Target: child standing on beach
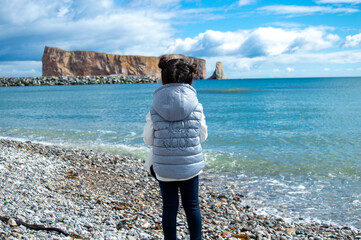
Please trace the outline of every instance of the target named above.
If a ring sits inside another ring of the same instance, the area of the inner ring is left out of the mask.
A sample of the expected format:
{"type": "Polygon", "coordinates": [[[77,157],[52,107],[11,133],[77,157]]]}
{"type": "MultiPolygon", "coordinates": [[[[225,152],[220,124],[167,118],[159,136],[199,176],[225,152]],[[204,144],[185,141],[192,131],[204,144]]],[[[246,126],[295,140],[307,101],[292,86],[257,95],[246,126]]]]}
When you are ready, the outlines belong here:
{"type": "Polygon", "coordinates": [[[198,102],[196,90],[191,86],[197,67],[195,64],[189,64],[183,59],[173,59],[169,60],[169,56],[165,55],[161,57],[158,65],[161,69],[161,74],[162,86],[155,91],[153,95],[153,105],[146,118],[147,123],[144,128],[144,139],[145,143],[153,147],[153,152],[148,158],[145,165],[148,170],[153,171],[155,176],[159,183],[162,197],[163,207],[162,221],[164,236],[165,240],[176,240],[176,221],[179,203],[179,197],[178,190],[180,190],[181,200],[186,214],[191,240],[196,240],[201,239],[201,217],[198,197],[199,179],[198,175],[201,173],[204,166],[201,144],[207,137],[207,128],[203,111],[202,105],[198,102]]]}

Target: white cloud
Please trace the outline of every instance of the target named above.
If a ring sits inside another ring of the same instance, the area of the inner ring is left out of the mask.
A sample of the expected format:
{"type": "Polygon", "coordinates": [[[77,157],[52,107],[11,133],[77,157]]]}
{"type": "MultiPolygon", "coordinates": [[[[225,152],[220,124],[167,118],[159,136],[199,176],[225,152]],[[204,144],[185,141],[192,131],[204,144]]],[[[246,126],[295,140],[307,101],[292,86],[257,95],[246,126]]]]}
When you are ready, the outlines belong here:
{"type": "Polygon", "coordinates": [[[245,74],[243,73],[251,72],[256,69],[263,63],[266,61],[266,57],[246,58],[234,56],[218,56],[216,57],[209,57],[205,58],[206,62],[207,76],[210,76],[213,72],[215,68],[216,64],[216,62],[221,61],[223,64],[225,72],[228,78],[236,78],[241,76],[245,74]]]}
{"type": "Polygon", "coordinates": [[[47,17],[60,5],[60,7],[63,3],[58,4],[53,1],[48,1],[46,2],[41,0],[37,1],[18,0],[16,1],[7,0],[3,0],[1,4],[0,13],[0,22],[3,23],[19,25],[26,23],[30,23],[42,18],[47,17]]]}
{"type": "MultiPolygon", "coordinates": [[[[176,31],[175,26],[180,21],[194,21],[194,18],[213,19],[219,17],[212,14],[218,10],[209,8],[185,9],[180,8],[180,0],[168,0],[160,1],[152,0],[142,1],[138,0],[122,1],[122,5],[118,4],[113,0],[2,0],[0,11],[0,76],[8,75],[15,76],[41,76],[41,56],[45,45],[54,46],[69,50],[87,50],[123,54],[151,55],[155,56],[165,53],[179,53],[206,59],[209,75],[213,72],[216,61],[223,61],[227,76],[234,77],[241,72],[251,74],[252,70],[266,72],[263,67],[267,66],[268,71],[281,74],[289,66],[295,66],[297,71],[292,74],[300,72],[298,64],[323,63],[345,64],[361,63],[361,50],[342,51],[331,53],[320,53],[319,50],[340,46],[340,37],[332,33],[334,29],[327,27],[306,27],[302,25],[292,25],[273,27],[262,27],[254,29],[241,29],[237,31],[220,31],[208,30],[190,38],[175,38],[176,31]]],[[[283,8],[286,14],[344,13],[358,11],[358,9],[325,7],[301,9],[296,6],[296,10],[283,8]]],[[[359,34],[346,37],[343,47],[360,46],[359,34]]],[[[235,4],[250,4],[255,1],[236,1],[235,4]]],[[[261,11],[272,12],[265,9],[261,11]]],[[[321,66],[320,71],[325,67],[321,66]]]]}
{"type": "Polygon", "coordinates": [[[297,15],[308,15],[320,13],[352,13],[359,12],[359,10],[354,8],[343,8],[341,7],[337,8],[321,6],[309,6],[289,5],[269,5],[271,6],[267,6],[256,9],[263,12],[266,12],[276,14],[297,15]]]}
{"type": "Polygon", "coordinates": [[[291,67],[287,67],[286,70],[288,72],[294,72],[295,70],[295,69],[291,67]]]}
{"type": "Polygon", "coordinates": [[[319,4],[329,4],[327,3],[334,4],[338,4],[342,3],[349,4],[357,4],[361,3],[361,0],[317,0],[319,1],[315,1],[319,4]]]}
{"type": "Polygon", "coordinates": [[[208,8],[184,9],[179,8],[180,0],[148,0],[144,1],[136,0],[116,2],[112,0],[60,0],[56,1],[48,0],[2,0],[0,11],[0,61],[15,60],[40,60],[44,49],[45,45],[58,47],[68,50],[86,50],[122,54],[147,55],[157,56],[163,54],[174,39],[177,30],[173,26],[180,20],[205,18],[209,19],[218,17],[213,14],[217,9],[208,8]]]}
{"type": "Polygon", "coordinates": [[[270,26],[284,28],[288,29],[292,28],[295,29],[299,28],[303,28],[307,25],[300,23],[292,22],[286,21],[288,22],[273,22],[269,23],[270,26]]]}
{"type": "Polygon", "coordinates": [[[193,38],[178,39],[170,45],[167,52],[172,53],[179,52],[188,54],[201,56],[218,55],[232,55],[236,54],[242,43],[246,40],[248,32],[247,30],[242,30],[234,32],[224,32],[209,30],[205,31],[207,32],[201,33],[197,36],[193,38]]]}
{"type": "Polygon", "coordinates": [[[273,56],[283,54],[291,54],[297,52],[325,49],[333,46],[339,40],[338,36],[327,32],[330,28],[320,27],[310,27],[305,29],[291,30],[287,30],[280,28],[269,27],[265,28],[261,27],[253,30],[239,30],[235,32],[224,32],[209,30],[193,38],[178,39],[169,46],[168,53],[178,52],[190,55],[206,57],[215,56],[224,56],[231,55],[251,58],[265,56],[273,56]]]}
{"type": "Polygon", "coordinates": [[[310,64],[326,64],[324,63],[333,64],[350,64],[361,63],[361,50],[352,50],[348,51],[343,51],[328,53],[305,53],[289,54],[285,54],[277,56],[271,56],[267,58],[267,62],[274,62],[280,64],[291,64],[293,65],[305,63],[310,64]]]}
{"type": "Polygon", "coordinates": [[[35,76],[41,76],[42,74],[42,62],[40,61],[3,61],[5,62],[0,62],[0,76],[22,77],[35,76]]]}
{"type": "Polygon", "coordinates": [[[322,69],[325,71],[330,71],[330,69],[326,67],[327,68],[322,69]]]}
{"type": "MultiPolygon", "coordinates": [[[[127,5],[118,5],[112,0],[79,0],[75,1],[63,0],[56,1],[48,0],[3,0],[0,9],[0,60],[40,60],[45,45],[59,47],[68,50],[88,50],[115,53],[145,55],[158,55],[163,54],[170,42],[174,40],[173,36],[176,31],[172,25],[172,20],[177,14],[183,16],[187,14],[168,10],[180,1],[173,0],[161,1],[148,1],[137,7],[131,7],[127,5]],[[150,7],[155,2],[159,4],[150,7]]],[[[128,3],[135,5],[137,1],[132,1],[128,3]]]]}
{"type": "Polygon", "coordinates": [[[173,7],[178,5],[180,1],[181,0],[131,0],[133,1],[129,1],[129,5],[133,7],[137,7],[147,5],[145,6],[154,7],[169,7],[169,6],[173,7]]]}
{"type": "Polygon", "coordinates": [[[256,2],[255,0],[239,0],[238,4],[239,6],[243,6],[252,4],[256,2]]]}
{"type": "MultiPolygon", "coordinates": [[[[341,67],[339,71],[344,71],[348,65],[353,65],[361,63],[361,50],[351,50],[347,51],[344,51],[329,53],[310,53],[306,52],[302,53],[286,54],[270,56],[250,58],[233,56],[224,56],[206,57],[207,63],[207,75],[209,76],[213,73],[216,62],[220,60],[223,64],[225,72],[229,78],[250,77],[255,77],[255,72],[261,69],[270,69],[265,71],[270,74],[274,73],[274,76],[282,76],[282,72],[286,71],[290,74],[303,74],[296,70],[296,66],[298,70],[302,66],[303,69],[307,69],[314,68],[319,70],[309,72],[307,76],[314,76],[324,71],[325,66],[323,65],[326,63],[330,65],[333,64],[341,67]]],[[[269,77],[273,75],[264,74],[258,77],[269,77]]],[[[332,71],[333,73],[336,69],[332,71]]]]}
{"type": "Polygon", "coordinates": [[[361,45],[361,33],[357,34],[352,36],[351,35],[347,36],[345,42],[341,45],[344,47],[360,47],[361,45]]]}
{"type": "Polygon", "coordinates": [[[205,58],[207,62],[207,75],[211,74],[217,61],[222,61],[225,70],[228,77],[246,76],[252,72],[258,71],[266,67],[270,73],[281,73],[280,68],[293,74],[296,73],[294,66],[306,64],[321,65],[325,63],[344,64],[361,62],[361,51],[346,51],[330,53],[322,53],[318,51],[321,50],[339,46],[340,37],[330,32],[334,29],[327,27],[315,27],[288,29],[268,27],[269,28],[259,28],[251,30],[240,30],[233,32],[225,32],[209,30],[200,34],[193,38],[178,39],[172,43],[167,51],[170,53],[178,53],[205,58]]]}

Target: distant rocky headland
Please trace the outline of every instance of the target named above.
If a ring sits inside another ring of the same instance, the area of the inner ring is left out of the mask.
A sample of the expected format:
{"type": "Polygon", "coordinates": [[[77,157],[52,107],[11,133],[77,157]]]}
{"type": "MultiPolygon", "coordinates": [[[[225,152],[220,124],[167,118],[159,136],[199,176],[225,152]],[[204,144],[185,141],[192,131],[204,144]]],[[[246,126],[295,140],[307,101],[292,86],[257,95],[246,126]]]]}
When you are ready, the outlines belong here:
{"type": "MultiPolygon", "coordinates": [[[[102,84],[121,84],[144,83],[153,83],[159,81],[161,77],[161,71],[158,65],[160,57],[110,54],[90,51],[66,51],[59,48],[45,46],[44,53],[42,59],[42,63],[43,77],[0,77],[0,87],[13,86],[31,86],[54,85],[79,85],[102,84]]],[[[194,79],[206,79],[206,60],[177,54],[168,54],[168,59],[183,58],[191,64],[197,63],[197,74],[194,79]]],[[[223,70],[223,66],[221,62],[217,62],[216,69],[213,74],[209,79],[226,79],[225,74],[223,70]]]]}
{"type": "MultiPolygon", "coordinates": [[[[161,71],[158,66],[159,57],[145,56],[123,55],[108,54],[104,53],[89,51],[66,51],[59,48],[45,46],[42,62],[43,75],[44,77],[51,76],[105,76],[113,74],[118,74],[124,76],[152,76],[160,81],[161,71]]],[[[192,63],[196,63],[198,67],[196,79],[206,79],[206,61],[203,59],[190,57],[177,54],[168,55],[170,59],[177,58],[183,58],[192,63]]]]}

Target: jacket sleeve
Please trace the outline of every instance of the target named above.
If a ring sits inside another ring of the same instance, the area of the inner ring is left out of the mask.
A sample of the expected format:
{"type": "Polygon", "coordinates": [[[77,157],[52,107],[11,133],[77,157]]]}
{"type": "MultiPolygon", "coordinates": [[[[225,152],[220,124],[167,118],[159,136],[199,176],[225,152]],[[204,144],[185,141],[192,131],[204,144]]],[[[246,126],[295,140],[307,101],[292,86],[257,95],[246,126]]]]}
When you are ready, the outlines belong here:
{"type": "Polygon", "coordinates": [[[146,117],[146,123],[144,127],[143,134],[143,138],[145,143],[150,146],[153,146],[154,134],[153,122],[152,122],[150,113],[149,111],[146,117]]]}
{"type": "Polygon", "coordinates": [[[153,154],[151,151],[148,155],[144,164],[144,168],[149,171],[150,171],[150,168],[153,164],[153,154]]]}
{"type": "Polygon", "coordinates": [[[208,135],[207,131],[207,127],[205,119],[205,116],[203,112],[203,108],[202,111],[202,116],[201,120],[200,133],[200,139],[201,143],[205,141],[207,139],[208,135]]]}

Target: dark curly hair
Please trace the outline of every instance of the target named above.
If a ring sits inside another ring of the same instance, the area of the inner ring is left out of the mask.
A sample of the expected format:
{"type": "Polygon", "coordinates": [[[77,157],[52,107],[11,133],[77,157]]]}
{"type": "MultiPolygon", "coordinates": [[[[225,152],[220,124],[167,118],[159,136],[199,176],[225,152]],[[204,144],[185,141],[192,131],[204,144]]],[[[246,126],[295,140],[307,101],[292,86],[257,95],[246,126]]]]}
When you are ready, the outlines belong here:
{"type": "Polygon", "coordinates": [[[181,58],[171,59],[170,58],[170,61],[168,56],[165,55],[160,58],[159,62],[158,67],[161,68],[161,76],[163,84],[174,83],[187,83],[191,86],[194,77],[197,72],[197,66],[195,63],[191,64],[189,64],[186,60],[181,58]]]}

